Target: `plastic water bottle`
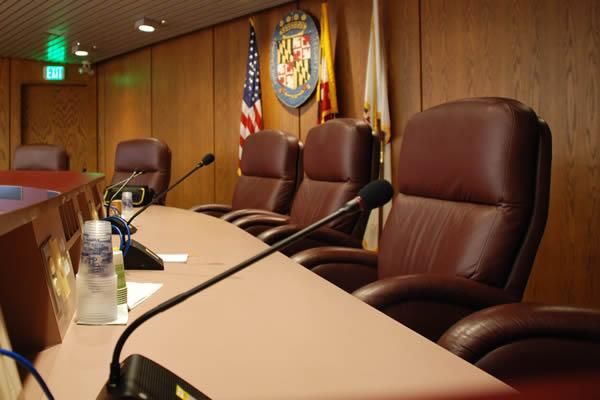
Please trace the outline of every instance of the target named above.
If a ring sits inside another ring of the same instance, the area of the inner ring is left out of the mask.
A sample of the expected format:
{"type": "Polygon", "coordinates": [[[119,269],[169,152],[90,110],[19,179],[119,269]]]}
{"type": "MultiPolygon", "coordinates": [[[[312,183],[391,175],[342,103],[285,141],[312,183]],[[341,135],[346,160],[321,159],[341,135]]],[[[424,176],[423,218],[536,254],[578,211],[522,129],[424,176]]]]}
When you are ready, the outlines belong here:
{"type": "Polygon", "coordinates": [[[122,208],[122,219],[123,217],[126,221],[127,220],[132,216],[133,212],[133,208],[132,193],[130,192],[124,192],[121,194],[122,208]]]}
{"type": "Polygon", "coordinates": [[[101,324],[111,322],[117,318],[117,276],[114,269],[111,230],[111,224],[107,221],[98,221],[93,220],[85,222],[83,230],[83,241],[78,274],[76,278],[78,303],[77,316],[79,322],[93,324],[101,324]]]}

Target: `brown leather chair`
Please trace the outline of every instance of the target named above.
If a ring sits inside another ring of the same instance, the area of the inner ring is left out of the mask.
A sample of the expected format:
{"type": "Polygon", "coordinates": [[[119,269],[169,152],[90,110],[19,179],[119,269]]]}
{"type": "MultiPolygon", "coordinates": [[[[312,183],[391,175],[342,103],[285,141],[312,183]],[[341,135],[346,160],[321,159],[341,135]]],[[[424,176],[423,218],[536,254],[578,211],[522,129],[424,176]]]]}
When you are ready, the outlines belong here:
{"type": "MultiPolygon", "coordinates": [[[[292,234],[338,209],[354,197],[361,188],[377,176],[378,170],[378,141],[374,139],[369,125],[360,120],[342,118],[332,120],[314,127],[309,131],[304,148],[303,161],[305,175],[294,198],[289,216],[273,213],[265,213],[250,215],[252,211],[241,210],[233,223],[254,234],[267,243],[271,244],[292,234]]],[[[283,252],[288,255],[306,248],[335,244],[360,248],[368,213],[356,213],[331,223],[297,244],[290,247],[283,252]]]]}
{"type": "Polygon", "coordinates": [[[492,307],[472,314],[453,325],[438,341],[439,345],[496,377],[512,385],[518,386],[531,380],[585,373],[600,372],[600,310],[534,304],[516,303],[492,307]]]}
{"type": "MultiPolygon", "coordinates": [[[[157,194],[167,189],[169,185],[171,172],[171,152],[166,143],[161,140],[154,138],[139,138],[120,142],[117,146],[115,160],[115,170],[113,175],[111,184],[124,180],[128,177],[135,171],[145,171],[145,173],[131,180],[128,184],[135,185],[145,185],[154,190],[157,194]]],[[[164,204],[166,200],[166,196],[159,201],[160,204],[164,204]]]]}
{"type": "Polygon", "coordinates": [[[192,210],[217,217],[225,216],[228,221],[231,217],[224,214],[237,210],[248,209],[256,209],[285,214],[289,213],[291,203],[297,187],[297,182],[303,172],[300,164],[302,145],[298,138],[286,132],[275,130],[264,130],[249,136],[245,142],[240,165],[241,175],[236,184],[231,205],[219,204],[208,204],[191,207],[192,210]]]}
{"type": "Polygon", "coordinates": [[[69,158],[65,148],[59,145],[45,144],[31,144],[27,145],[21,145],[16,148],[13,160],[13,170],[41,170],[56,171],[69,170],[69,158]]]}
{"type": "Polygon", "coordinates": [[[544,230],[548,211],[551,159],[551,136],[546,123],[539,119],[533,110],[514,100],[498,98],[476,98],[456,101],[434,107],[413,116],[407,125],[396,170],[399,193],[395,197],[381,237],[379,253],[356,249],[334,248],[312,249],[293,256],[296,261],[430,339],[437,340],[448,327],[468,314],[493,305],[520,301],[544,230]]]}

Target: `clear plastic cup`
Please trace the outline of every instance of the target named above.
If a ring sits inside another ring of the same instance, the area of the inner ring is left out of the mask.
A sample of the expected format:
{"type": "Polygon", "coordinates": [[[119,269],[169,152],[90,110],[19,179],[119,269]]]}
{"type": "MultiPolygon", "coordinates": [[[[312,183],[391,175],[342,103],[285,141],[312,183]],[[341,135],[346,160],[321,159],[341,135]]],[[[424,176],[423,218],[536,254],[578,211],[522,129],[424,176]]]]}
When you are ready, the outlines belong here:
{"type": "Polygon", "coordinates": [[[77,318],[80,323],[100,324],[112,322],[117,318],[117,274],[108,277],[87,276],[78,274],[77,279],[77,295],[78,299],[77,318]]]}
{"type": "Polygon", "coordinates": [[[113,260],[113,255],[111,231],[111,226],[109,222],[92,220],[85,223],[83,230],[83,239],[79,270],[76,278],[78,303],[77,314],[79,323],[101,324],[113,321],[117,318],[117,277],[113,260]]]}
{"type": "Polygon", "coordinates": [[[122,218],[126,219],[126,220],[130,218],[133,213],[133,208],[132,193],[130,192],[124,192],[121,194],[122,210],[122,215],[121,213],[122,218]]]}
{"type": "Polygon", "coordinates": [[[82,249],[80,258],[79,271],[78,275],[92,275],[102,277],[109,277],[115,274],[113,262],[111,227],[110,222],[104,221],[91,220],[84,223],[82,249]]]}

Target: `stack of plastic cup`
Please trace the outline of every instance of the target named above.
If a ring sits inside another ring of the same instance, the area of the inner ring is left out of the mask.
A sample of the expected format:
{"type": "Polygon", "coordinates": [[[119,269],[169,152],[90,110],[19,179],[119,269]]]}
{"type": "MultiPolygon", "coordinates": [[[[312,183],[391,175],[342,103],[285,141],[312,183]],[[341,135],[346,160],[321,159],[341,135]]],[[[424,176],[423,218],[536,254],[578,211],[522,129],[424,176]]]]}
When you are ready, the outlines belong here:
{"type": "Polygon", "coordinates": [[[122,210],[121,215],[123,219],[128,219],[132,216],[133,212],[133,206],[132,193],[130,192],[124,192],[121,194],[122,210]]]}
{"type": "Polygon", "coordinates": [[[90,324],[102,324],[114,321],[117,317],[117,277],[113,263],[113,255],[111,233],[111,224],[107,221],[98,221],[92,220],[86,222],[83,229],[83,241],[79,269],[76,280],[77,284],[78,307],[77,312],[78,322],[90,324]]]}

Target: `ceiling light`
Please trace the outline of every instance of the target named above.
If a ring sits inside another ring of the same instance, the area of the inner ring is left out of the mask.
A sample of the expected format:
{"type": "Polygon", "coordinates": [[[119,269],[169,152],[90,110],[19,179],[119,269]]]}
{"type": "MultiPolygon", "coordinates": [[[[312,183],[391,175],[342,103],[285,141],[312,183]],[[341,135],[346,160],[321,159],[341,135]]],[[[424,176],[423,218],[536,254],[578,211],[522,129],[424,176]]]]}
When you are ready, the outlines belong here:
{"type": "Polygon", "coordinates": [[[89,55],[89,50],[88,48],[83,46],[78,42],[76,42],[72,47],[72,53],[80,57],[85,57],[89,55]]]}
{"type": "Polygon", "coordinates": [[[145,17],[135,22],[135,28],[143,32],[153,32],[157,29],[160,24],[159,22],[149,18],[145,17]]]}

